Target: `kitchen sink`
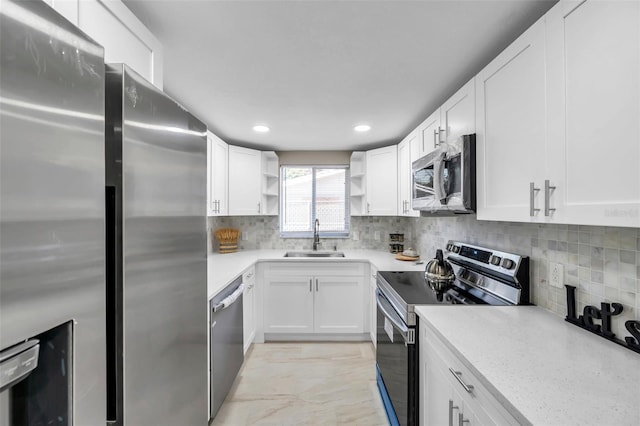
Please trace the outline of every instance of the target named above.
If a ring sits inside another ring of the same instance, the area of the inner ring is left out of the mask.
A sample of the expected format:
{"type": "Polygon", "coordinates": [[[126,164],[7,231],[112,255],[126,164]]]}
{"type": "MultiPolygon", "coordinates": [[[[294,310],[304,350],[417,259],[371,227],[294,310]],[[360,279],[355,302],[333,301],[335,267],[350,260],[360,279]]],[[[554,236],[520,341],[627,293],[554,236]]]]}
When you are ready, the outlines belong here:
{"type": "Polygon", "coordinates": [[[290,251],[285,253],[284,257],[345,257],[344,252],[332,251],[290,251]]]}

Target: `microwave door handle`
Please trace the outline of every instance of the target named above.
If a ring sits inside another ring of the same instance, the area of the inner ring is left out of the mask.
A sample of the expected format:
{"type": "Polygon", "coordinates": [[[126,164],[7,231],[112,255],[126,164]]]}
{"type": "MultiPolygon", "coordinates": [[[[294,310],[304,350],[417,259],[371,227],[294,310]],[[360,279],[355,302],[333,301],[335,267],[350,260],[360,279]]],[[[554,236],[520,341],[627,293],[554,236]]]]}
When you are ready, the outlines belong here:
{"type": "Polygon", "coordinates": [[[434,189],[436,197],[442,205],[447,205],[447,193],[444,186],[444,177],[446,152],[445,154],[444,151],[434,163],[434,189]]]}

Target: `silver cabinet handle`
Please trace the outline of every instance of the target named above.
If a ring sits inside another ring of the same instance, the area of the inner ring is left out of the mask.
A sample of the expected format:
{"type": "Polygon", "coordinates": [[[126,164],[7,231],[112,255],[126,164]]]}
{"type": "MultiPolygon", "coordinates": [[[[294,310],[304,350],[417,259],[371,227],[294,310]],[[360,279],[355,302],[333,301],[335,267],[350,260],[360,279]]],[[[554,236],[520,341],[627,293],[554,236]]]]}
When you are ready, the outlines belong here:
{"type": "Polygon", "coordinates": [[[454,409],[458,409],[460,407],[452,405],[454,404],[454,403],[452,399],[449,399],[449,412],[448,410],[449,416],[449,426],[454,426],[453,423],[453,411],[454,409]]]}
{"type": "Polygon", "coordinates": [[[435,128],[434,130],[434,134],[433,138],[434,142],[434,148],[437,148],[437,140],[438,132],[435,128]]]}
{"type": "Polygon", "coordinates": [[[259,202],[257,203],[258,209],[258,213],[261,213],[261,203],[259,202]]]}
{"type": "Polygon", "coordinates": [[[474,386],[472,385],[468,385],[463,381],[461,377],[462,373],[460,371],[456,371],[452,368],[449,368],[449,370],[463,387],[467,393],[472,393],[474,386]]]}
{"type": "Polygon", "coordinates": [[[318,279],[316,278],[315,282],[316,280],[316,292],[318,292],[318,279]]]}
{"type": "Polygon", "coordinates": [[[370,213],[370,203],[367,203],[367,213],[370,213]]]}
{"type": "Polygon", "coordinates": [[[463,417],[463,413],[459,413],[458,416],[458,426],[464,426],[464,423],[468,423],[470,422],[469,419],[464,419],[463,417]]]}
{"type": "Polygon", "coordinates": [[[310,285],[309,290],[310,292],[314,291],[312,289],[312,279],[309,279],[309,285],[310,285]]]}
{"type": "Polygon", "coordinates": [[[535,206],[535,192],[539,191],[541,189],[539,188],[535,188],[535,186],[534,182],[530,182],[530,217],[534,217],[536,212],[540,211],[540,209],[536,209],[535,206]]]}
{"type": "Polygon", "coordinates": [[[556,189],[556,186],[551,186],[549,180],[545,180],[545,216],[550,216],[550,212],[557,210],[554,208],[550,208],[550,193],[551,191],[556,189]]]}

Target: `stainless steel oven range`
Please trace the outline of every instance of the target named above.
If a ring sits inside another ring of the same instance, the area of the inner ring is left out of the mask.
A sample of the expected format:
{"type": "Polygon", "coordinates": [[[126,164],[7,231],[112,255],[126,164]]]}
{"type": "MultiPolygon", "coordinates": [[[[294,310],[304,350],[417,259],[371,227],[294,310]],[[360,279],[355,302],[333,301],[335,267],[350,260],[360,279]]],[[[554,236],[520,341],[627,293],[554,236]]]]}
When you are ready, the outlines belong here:
{"type": "Polygon", "coordinates": [[[415,312],[415,305],[436,304],[451,304],[470,305],[475,304],[498,305],[520,305],[529,303],[529,257],[449,240],[445,252],[446,260],[450,263],[455,273],[455,278],[449,288],[439,295],[426,284],[424,271],[406,271],[402,272],[384,271],[378,272],[377,279],[376,361],[378,387],[391,425],[415,425],[419,423],[418,415],[419,387],[418,354],[419,342],[418,323],[415,312]]]}

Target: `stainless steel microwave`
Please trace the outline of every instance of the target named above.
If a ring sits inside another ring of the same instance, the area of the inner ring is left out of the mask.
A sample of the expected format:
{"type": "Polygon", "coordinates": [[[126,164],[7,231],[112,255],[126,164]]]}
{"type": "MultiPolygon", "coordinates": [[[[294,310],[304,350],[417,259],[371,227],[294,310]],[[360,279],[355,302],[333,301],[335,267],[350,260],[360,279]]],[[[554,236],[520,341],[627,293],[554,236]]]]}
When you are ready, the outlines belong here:
{"type": "Polygon", "coordinates": [[[412,163],[412,209],[421,211],[421,216],[463,214],[476,212],[476,157],[475,134],[461,136],[456,139],[441,143],[437,149],[429,153],[412,163]]]}

